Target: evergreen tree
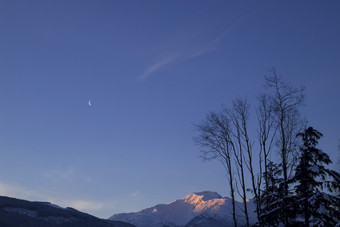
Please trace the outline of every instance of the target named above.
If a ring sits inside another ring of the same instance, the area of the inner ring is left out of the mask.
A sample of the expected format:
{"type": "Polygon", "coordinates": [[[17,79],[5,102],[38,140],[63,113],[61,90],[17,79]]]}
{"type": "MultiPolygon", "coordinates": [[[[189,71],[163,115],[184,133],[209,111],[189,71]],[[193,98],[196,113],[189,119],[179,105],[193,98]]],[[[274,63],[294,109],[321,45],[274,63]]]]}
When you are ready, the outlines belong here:
{"type": "Polygon", "coordinates": [[[266,226],[277,226],[280,220],[283,218],[282,213],[280,213],[280,201],[284,194],[282,184],[283,180],[280,177],[282,171],[281,170],[278,164],[271,162],[273,161],[268,161],[267,170],[264,174],[267,178],[267,186],[263,192],[261,196],[261,210],[260,223],[262,223],[266,226]]]}
{"type": "MultiPolygon", "coordinates": [[[[295,222],[297,208],[296,197],[291,189],[288,190],[288,195],[286,195],[285,185],[284,180],[282,177],[282,168],[280,164],[273,163],[273,162],[269,160],[266,174],[268,179],[268,185],[267,189],[265,188],[261,195],[261,208],[260,212],[261,214],[260,219],[260,223],[265,226],[278,226],[281,224],[285,224],[289,226],[296,226],[296,220],[295,222]]],[[[289,186],[293,181],[288,181],[289,186]]]]}
{"type": "Polygon", "coordinates": [[[340,222],[339,217],[339,197],[330,194],[327,192],[339,189],[339,175],[336,171],[327,169],[325,166],[331,163],[329,156],[321,150],[317,148],[318,141],[323,135],[319,132],[311,127],[309,127],[303,132],[296,135],[301,138],[303,143],[300,149],[300,153],[299,162],[295,170],[295,175],[293,179],[297,183],[295,187],[296,199],[295,203],[299,205],[296,213],[300,215],[304,218],[303,226],[334,226],[340,222]]]}

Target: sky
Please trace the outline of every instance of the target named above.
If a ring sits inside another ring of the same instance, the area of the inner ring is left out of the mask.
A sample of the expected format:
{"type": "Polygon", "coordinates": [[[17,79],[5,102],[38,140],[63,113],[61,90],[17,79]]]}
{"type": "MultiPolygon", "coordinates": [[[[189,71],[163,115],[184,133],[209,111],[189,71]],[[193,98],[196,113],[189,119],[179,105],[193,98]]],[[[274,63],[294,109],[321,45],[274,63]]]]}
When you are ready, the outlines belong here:
{"type": "MultiPolygon", "coordinates": [[[[107,218],[115,213],[135,211],[161,203],[167,203],[193,192],[212,190],[228,197],[226,174],[222,165],[217,161],[201,161],[200,149],[192,140],[196,134],[194,124],[201,122],[209,111],[218,111],[222,105],[229,106],[234,98],[245,96],[254,107],[258,93],[264,90],[264,77],[272,67],[276,68],[283,80],[294,86],[305,85],[306,102],[301,111],[311,125],[324,134],[319,146],[335,161],[339,158],[340,120],[340,1],[334,1],[156,1],[118,1],[114,0],[90,1],[84,0],[0,1],[0,194],[28,200],[48,201],[64,207],[70,206],[102,218],[107,218]]],[[[254,112],[250,117],[251,122],[257,122],[254,112]]],[[[256,134],[256,124],[252,123],[252,132],[256,134]]]]}

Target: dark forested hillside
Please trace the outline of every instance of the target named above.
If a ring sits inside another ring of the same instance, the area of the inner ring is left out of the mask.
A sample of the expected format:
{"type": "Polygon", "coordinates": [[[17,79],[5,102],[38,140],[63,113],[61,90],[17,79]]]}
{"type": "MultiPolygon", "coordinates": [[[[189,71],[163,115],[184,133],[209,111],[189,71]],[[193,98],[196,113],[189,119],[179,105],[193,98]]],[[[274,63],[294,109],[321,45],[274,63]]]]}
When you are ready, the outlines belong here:
{"type": "Polygon", "coordinates": [[[66,227],[70,226],[75,227],[120,227],[134,227],[132,225],[122,222],[111,221],[97,218],[88,214],[79,211],[72,208],[62,208],[47,202],[33,202],[1,196],[0,197],[0,226],[4,226],[9,227],[13,226],[18,227],[22,226],[23,227],[54,227],[61,226],[66,227]]]}

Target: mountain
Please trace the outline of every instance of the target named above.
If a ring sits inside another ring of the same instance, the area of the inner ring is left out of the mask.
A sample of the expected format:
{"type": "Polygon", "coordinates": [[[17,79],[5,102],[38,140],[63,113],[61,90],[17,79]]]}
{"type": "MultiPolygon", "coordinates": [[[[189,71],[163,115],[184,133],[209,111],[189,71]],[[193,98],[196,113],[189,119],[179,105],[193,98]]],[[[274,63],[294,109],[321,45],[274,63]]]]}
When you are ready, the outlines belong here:
{"type": "MultiPolygon", "coordinates": [[[[203,191],[205,192],[192,193],[186,196],[185,198],[177,200],[167,204],[162,204],[133,213],[124,213],[112,215],[108,220],[123,221],[136,225],[138,227],[165,227],[200,226],[200,227],[207,226],[213,227],[214,226],[227,226],[232,225],[232,204],[230,198],[222,197],[218,193],[211,191],[203,191]]],[[[256,223],[255,204],[251,201],[247,203],[250,220],[251,223],[256,223]]],[[[245,222],[242,211],[243,207],[242,203],[236,201],[236,211],[239,224],[244,224],[245,222]]]]}
{"type": "Polygon", "coordinates": [[[78,211],[72,208],[62,208],[56,205],[46,202],[32,202],[8,197],[0,196],[0,226],[13,227],[28,227],[32,226],[37,227],[85,227],[133,227],[134,225],[118,221],[113,221],[97,218],[88,214],[78,211]]]}

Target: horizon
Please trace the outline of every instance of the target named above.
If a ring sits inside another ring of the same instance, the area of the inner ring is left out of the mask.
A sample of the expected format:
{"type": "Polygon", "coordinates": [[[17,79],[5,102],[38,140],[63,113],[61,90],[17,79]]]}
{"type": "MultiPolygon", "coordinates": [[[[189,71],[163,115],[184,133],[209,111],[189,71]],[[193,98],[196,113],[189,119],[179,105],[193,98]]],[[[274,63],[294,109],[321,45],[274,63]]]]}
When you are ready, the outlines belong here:
{"type": "MultiPolygon", "coordinates": [[[[306,102],[300,111],[311,126],[320,131],[324,136],[320,141],[319,147],[330,156],[333,163],[330,168],[339,168],[340,110],[339,100],[340,96],[340,24],[340,2],[294,1],[248,1],[244,2],[216,1],[73,1],[22,1],[0,1],[0,99],[2,104],[0,115],[0,195],[8,196],[33,201],[47,201],[63,207],[71,207],[101,218],[107,218],[116,213],[134,212],[174,199],[183,198],[190,193],[211,190],[226,198],[229,194],[224,167],[217,160],[203,161],[200,157],[200,148],[192,140],[197,134],[193,125],[200,123],[210,111],[218,111],[223,106],[230,106],[233,98],[246,97],[253,108],[256,103],[256,96],[264,90],[264,77],[272,67],[276,68],[284,81],[295,86],[305,86],[306,102]]],[[[251,136],[256,143],[257,115],[252,108],[250,123],[251,136]]]]}

